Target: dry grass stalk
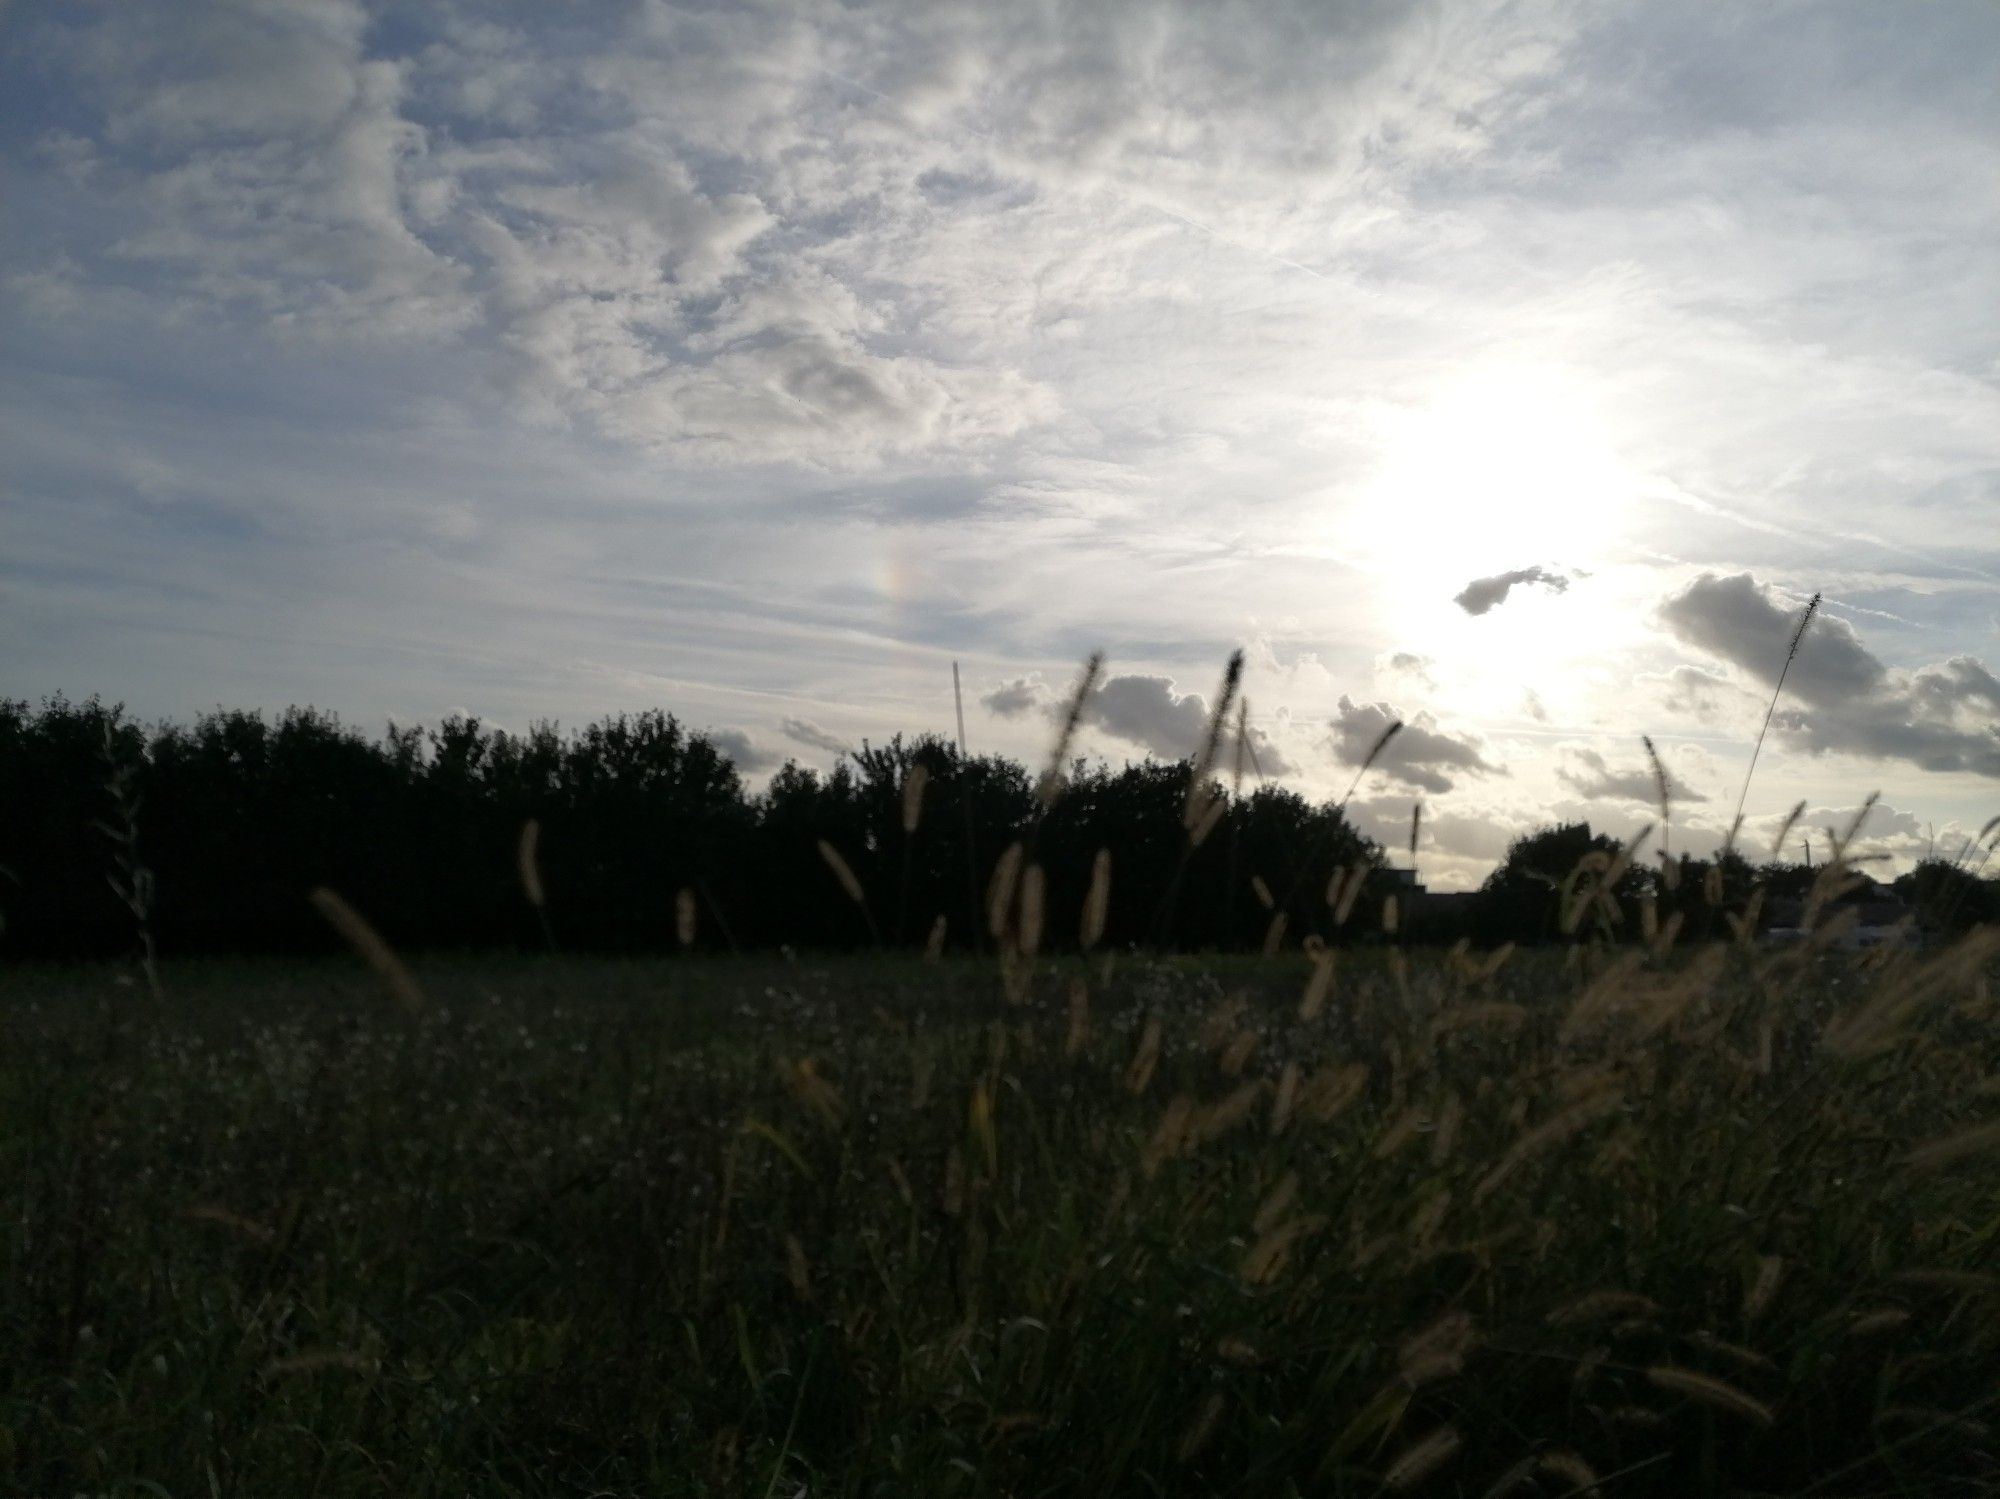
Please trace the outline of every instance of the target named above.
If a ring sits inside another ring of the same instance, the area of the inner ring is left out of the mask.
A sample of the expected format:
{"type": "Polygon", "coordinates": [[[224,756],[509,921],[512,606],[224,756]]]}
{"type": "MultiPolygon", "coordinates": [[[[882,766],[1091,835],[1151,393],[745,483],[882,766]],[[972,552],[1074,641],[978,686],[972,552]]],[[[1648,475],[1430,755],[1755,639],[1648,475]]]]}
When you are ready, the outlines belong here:
{"type": "Polygon", "coordinates": [[[1016,890],[1024,857],[1024,846],[1018,841],[1009,845],[997,862],[990,878],[986,894],[986,911],[989,935],[998,940],[1006,937],[1012,919],[1016,890]]]}
{"type": "Polygon", "coordinates": [[[997,1175],[997,1133],[994,1122],[991,1097],[983,1081],[976,1081],[968,1101],[967,1120],[968,1132],[983,1157],[989,1177],[997,1175]]]}
{"type": "Polygon", "coordinates": [[[1208,721],[1203,740],[1191,764],[1183,811],[1183,825],[1190,833],[1203,821],[1214,793],[1209,784],[1225,725],[1239,690],[1244,662],[1244,653],[1238,648],[1229,658],[1215,704],[1208,721]]]}
{"type": "Polygon", "coordinates": [[[1443,1165],[1452,1155],[1464,1114],[1463,1104],[1457,1092],[1448,1090],[1442,1107],[1438,1112],[1433,1124],[1431,1158],[1433,1165],[1443,1165]]]}
{"type": "MultiPolygon", "coordinates": [[[[1336,893],[1330,884],[1329,891],[1329,903],[1332,909],[1336,927],[1344,926],[1365,883],[1369,871],[1366,862],[1357,862],[1347,870],[1345,879],[1336,893]]],[[[1340,880],[1337,873],[1335,879],[1340,880]]]]}
{"type": "Polygon", "coordinates": [[[1189,831],[1190,847],[1199,848],[1219,825],[1228,812],[1229,803],[1226,797],[1216,794],[1207,800],[1195,824],[1189,831]]]}
{"type": "Polygon", "coordinates": [[[1907,1164],[1920,1169],[1932,1169],[1955,1163],[1968,1157],[2000,1150],[2000,1121],[1988,1121],[1933,1140],[1912,1150],[1905,1158],[1907,1164]]]}
{"type": "Polygon", "coordinates": [[[1064,1049],[1065,1057],[1071,1059],[1081,1055],[1088,1043],[1090,1026],[1089,1017],[1089,988],[1086,980],[1080,977],[1073,977],[1069,984],[1067,1030],[1064,1049]]]}
{"type": "Polygon", "coordinates": [[[1091,880],[1084,903],[1080,932],[1080,945],[1085,952],[1092,951],[1101,940],[1107,923],[1111,885],[1112,857],[1109,848],[1100,848],[1093,859],[1091,880]]]}
{"type": "Polygon", "coordinates": [[[321,1350],[302,1353],[270,1361],[261,1369],[260,1378],[266,1381],[333,1371],[353,1373],[372,1373],[376,1362],[364,1354],[350,1350],[321,1350]]]}
{"type": "Polygon", "coordinates": [[[1301,1240],[1327,1226],[1322,1215],[1306,1215],[1289,1219],[1273,1226],[1251,1245],[1239,1263],[1239,1277],[1247,1285],[1267,1285],[1277,1279],[1289,1265],[1295,1248],[1301,1240]]]}
{"type": "Polygon", "coordinates": [[[1403,1451],[1384,1473],[1382,1481],[1387,1488],[1398,1490],[1412,1488],[1431,1476],[1454,1457],[1462,1445],[1462,1437],[1456,1427],[1447,1425],[1433,1431],[1403,1451]]]}
{"type": "Polygon", "coordinates": [[[1462,1371],[1466,1357],[1476,1344],[1476,1325],[1474,1319],[1464,1311],[1454,1310],[1442,1315],[1428,1326],[1404,1341],[1398,1352],[1399,1377],[1413,1388],[1430,1381],[1455,1375],[1462,1371]]]}
{"type": "Polygon", "coordinates": [[[1723,847],[1723,855],[1733,851],[1737,831],[1741,825],[1748,792],[1760,752],[1781,695],[1786,676],[1799,651],[1806,632],[1820,605],[1822,595],[1816,591],[1808,603],[1790,640],[1786,656],[1775,684],[1773,693],[1753,748],[1741,789],[1731,832],[1723,847]]]}
{"type": "Polygon", "coordinates": [[[1779,1255],[1761,1255],[1756,1262],[1756,1269],[1746,1290],[1743,1306],[1745,1320],[1758,1320],[1769,1309],[1784,1279],[1786,1263],[1779,1255]]]}
{"type": "Polygon", "coordinates": [[[1043,811],[1053,804],[1063,785],[1063,774],[1074,737],[1102,674],[1104,661],[1103,652],[1093,652],[1087,659],[1059,721],[1059,726],[1048,764],[1037,786],[1037,801],[1043,811]]]}
{"type": "Polygon", "coordinates": [[[1663,864],[1670,858],[1670,817],[1671,805],[1670,782],[1654,743],[1648,734],[1642,734],[1641,738],[1651,767],[1659,809],[1662,832],[1660,853],[1663,864]]]}
{"type": "Polygon", "coordinates": [[[795,1060],[780,1058],[777,1063],[778,1074],[793,1099],[830,1129],[839,1130],[844,1117],[844,1107],[836,1090],[818,1073],[814,1060],[809,1057],[795,1060]]]}
{"type": "Polygon", "coordinates": [[[1790,834],[1807,809],[1806,800],[1799,800],[1782,821],[1773,842],[1769,861],[1775,863],[1781,860],[1784,846],[1790,834]]]}
{"type": "Polygon", "coordinates": [[[1410,1245],[1421,1253],[1427,1251],[1449,1213],[1453,1200],[1453,1192],[1448,1188],[1441,1188],[1425,1198],[1412,1215],[1406,1232],[1410,1245]]]}
{"type": "Polygon", "coordinates": [[[208,1204],[195,1204],[182,1209],[181,1216],[192,1221],[212,1223],[227,1229],[249,1242],[265,1246],[275,1242],[277,1235],[273,1229],[218,1205],[208,1204]]]}
{"type": "Polygon", "coordinates": [[[1288,922],[1287,913],[1279,911],[1272,918],[1266,929],[1261,951],[1265,958],[1273,957],[1281,950],[1288,922]]]}
{"type": "Polygon", "coordinates": [[[1225,1077],[1239,1077],[1259,1043],[1259,1036],[1253,1031],[1246,1029],[1237,1034],[1224,1050],[1218,1060],[1218,1068],[1225,1077]]]}
{"type": "Polygon", "coordinates": [[[425,996],[409,970],[368,921],[339,895],[328,887],[317,887],[309,894],[309,900],[321,915],[380,978],[401,1007],[413,1017],[422,1014],[427,1007],[425,996]]]}
{"type": "Polygon", "coordinates": [[[1537,1462],[1538,1470],[1571,1485],[1566,1494],[1571,1496],[1597,1492],[1599,1487],[1599,1476],[1580,1455],[1569,1449],[1554,1449],[1540,1455],[1537,1462]]]}
{"type": "Polygon", "coordinates": [[[807,1259],[801,1243],[795,1235],[788,1233],[784,1236],[787,1279],[795,1295],[802,1301],[809,1302],[812,1298],[810,1275],[807,1259]]]}
{"type": "Polygon", "coordinates": [[[939,914],[934,920],[928,932],[924,950],[926,962],[935,963],[941,959],[948,935],[948,920],[944,914],[939,914]]]}
{"type": "Polygon", "coordinates": [[[1392,935],[1397,934],[1399,922],[1399,897],[1393,893],[1385,897],[1381,912],[1382,929],[1385,934],[1392,935]]]}
{"type": "Polygon", "coordinates": [[[1591,1292],[1548,1315],[1549,1325],[1562,1326],[1601,1321],[1617,1318],[1652,1317],[1658,1312],[1658,1305],[1653,1299],[1642,1294],[1623,1290],[1609,1289],[1591,1292]]]}
{"type": "Polygon", "coordinates": [[[1288,1170],[1261,1202],[1252,1220],[1252,1232],[1261,1236],[1286,1219],[1298,1195],[1301,1179],[1297,1170],[1288,1170]]]}
{"type": "Polygon", "coordinates": [[[1321,1013],[1330,995],[1334,964],[1333,952],[1329,949],[1321,951],[1315,958],[1297,1012],[1300,1021],[1311,1021],[1321,1013]]]}
{"type": "Polygon", "coordinates": [[[910,766],[904,780],[901,797],[901,823],[905,835],[914,835],[918,830],[921,820],[924,797],[929,777],[928,769],[922,763],[910,766]]]}
{"type": "Polygon", "coordinates": [[[1045,872],[1038,863],[1028,865],[1022,875],[1020,897],[1018,947],[1023,956],[1032,958],[1039,950],[1044,929],[1046,888],[1045,872]]]}
{"type": "Polygon", "coordinates": [[[1134,1054],[1125,1070],[1124,1085],[1128,1091],[1136,1095],[1144,1092],[1149,1085],[1158,1064],[1163,1042],[1163,1026],[1159,1016],[1150,1016],[1142,1029],[1134,1054]]]}
{"type": "Polygon", "coordinates": [[[1259,875],[1252,874],[1250,881],[1255,896],[1266,911],[1270,911],[1276,909],[1276,900],[1267,882],[1259,875]]]}
{"type": "Polygon", "coordinates": [[[1265,1086],[1263,1080],[1253,1080],[1242,1084],[1222,1099],[1200,1111],[1196,1126],[1196,1138],[1199,1143],[1211,1142],[1233,1132],[1249,1121],[1263,1097],[1265,1086]]]}
{"type": "Polygon", "coordinates": [[[1140,1168],[1143,1176],[1151,1178],[1165,1162],[1185,1152],[1189,1146],[1195,1129],[1196,1105],[1189,1095],[1181,1092],[1170,1099],[1141,1153],[1140,1168]]]}
{"type": "Polygon", "coordinates": [[[540,826],[538,820],[531,817],[523,823],[517,846],[517,870],[524,894],[530,905],[539,911],[545,908],[545,893],[538,861],[540,826]]]}
{"type": "Polygon", "coordinates": [[[1622,1092],[1612,1089],[1571,1106],[1523,1134],[1473,1190],[1473,1201],[1482,1201],[1524,1163],[1542,1151],[1586,1129],[1617,1111],[1623,1104],[1622,1092]]]}
{"type": "Polygon", "coordinates": [[[1337,805],[1337,810],[1343,811],[1366,774],[1405,726],[1400,719],[1390,723],[1382,732],[1368,750],[1348,787],[1337,805]]]}
{"type": "Polygon", "coordinates": [[[697,914],[698,910],[695,893],[690,887],[682,887],[677,893],[675,902],[676,934],[679,943],[684,949],[694,946],[698,932],[697,914]]]}
{"type": "Polygon", "coordinates": [[[1846,1330],[1847,1336],[1855,1338],[1877,1337],[1898,1331],[1907,1326],[1911,1319],[1908,1310],[1895,1307],[1886,1307],[1859,1314],[1851,1320],[1846,1330]]]}
{"type": "Polygon", "coordinates": [[[1312,1122],[1322,1124],[1330,1122],[1357,1100],[1366,1088],[1370,1074],[1365,1064],[1356,1062],[1337,1067],[1327,1067],[1315,1072],[1302,1088],[1298,1106],[1298,1114],[1312,1122]]]}
{"type": "Polygon", "coordinates": [[[817,843],[819,853],[849,899],[858,905],[865,905],[865,896],[862,885],[845,859],[831,843],[821,838],[817,843]]]}
{"type": "Polygon", "coordinates": [[[1675,1365],[1657,1365],[1646,1369],[1646,1378],[1656,1388],[1685,1397],[1765,1427],[1772,1425],[1773,1414],[1769,1406],[1737,1387],[1711,1375],[1675,1365]]]}

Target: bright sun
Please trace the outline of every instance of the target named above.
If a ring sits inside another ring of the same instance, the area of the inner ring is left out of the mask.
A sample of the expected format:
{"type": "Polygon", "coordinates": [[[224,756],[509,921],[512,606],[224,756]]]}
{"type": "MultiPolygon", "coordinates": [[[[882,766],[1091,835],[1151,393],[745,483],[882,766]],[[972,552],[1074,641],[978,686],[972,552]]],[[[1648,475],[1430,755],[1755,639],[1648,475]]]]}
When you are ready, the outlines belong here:
{"type": "Polygon", "coordinates": [[[1474,620],[1451,603],[1471,580],[1538,565],[1573,576],[1600,567],[1629,518],[1635,491],[1634,475],[1615,455],[1600,401],[1577,375],[1545,364],[1510,363],[1483,366],[1456,376],[1428,401],[1398,414],[1386,434],[1381,466],[1343,522],[1385,578],[1395,579],[1389,607],[1400,648],[1434,655],[1486,676],[1496,700],[1518,701],[1523,674],[1541,675],[1580,650],[1611,621],[1592,619],[1594,611],[1573,595],[1553,609],[1548,594],[1531,588],[1510,597],[1497,618],[1474,620]]]}
{"type": "Polygon", "coordinates": [[[1578,380],[1551,368],[1517,365],[1485,368],[1455,379],[1433,399],[1401,418],[1390,436],[1384,463],[1364,505],[1375,540],[1415,561],[1426,577],[1458,587],[1468,580],[1538,563],[1558,567],[1589,564],[1608,541],[1631,483],[1609,450],[1596,402],[1578,380]]]}

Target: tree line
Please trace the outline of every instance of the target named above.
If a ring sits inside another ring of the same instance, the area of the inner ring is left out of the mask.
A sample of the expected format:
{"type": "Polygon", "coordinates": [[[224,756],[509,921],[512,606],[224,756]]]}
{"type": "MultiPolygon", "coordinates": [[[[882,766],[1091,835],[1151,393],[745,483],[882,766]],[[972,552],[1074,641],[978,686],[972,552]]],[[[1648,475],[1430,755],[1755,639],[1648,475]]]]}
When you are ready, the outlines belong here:
{"type": "MultiPolygon", "coordinates": [[[[1379,939],[1387,897],[1405,891],[1382,848],[1353,829],[1341,809],[1275,786],[1224,782],[1190,832],[1190,762],[1064,765],[1060,794],[1046,800],[1023,765],[927,735],[864,747],[827,772],[787,763],[754,795],[719,748],[663,711],[614,716],[567,733],[546,722],[514,734],[463,716],[372,737],[310,707],[275,716],[219,709],[188,724],[140,724],[114,705],[55,697],[38,706],[0,699],[0,953],[46,958],[315,952],[335,941],[307,895],[332,888],[399,947],[656,951],[686,944],[707,949],[988,943],[988,888],[1007,848],[1020,843],[1044,880],[1047,946],[1071,945],[1100,850],[1111,867],[1104,943],[1188,950],[1379,939]],[[1328,899],[1352,879],[1344,918],[1328,899]]],[[[1560,923],[1562,885],[1586,854],[1616,855],[1617,843],[1579,823],[1522,838],[1474,899],[1402,905],[1402,940],[1532,941],[1573,936],[1560,923]]],[[[1685,912],[1691,934],[1722,934],[1706,865],[1683,860],[1670,880],[1658,866],[1628,868],[1592,916],[1636,931],[1640,899],[1685,912]]],[[[1954,920],[1992,919],[1990,882],[1955,888],[1954,920]]],[[[1737,860],[1718,869],[1731,902],[1774,875],[1737,860]]]]}

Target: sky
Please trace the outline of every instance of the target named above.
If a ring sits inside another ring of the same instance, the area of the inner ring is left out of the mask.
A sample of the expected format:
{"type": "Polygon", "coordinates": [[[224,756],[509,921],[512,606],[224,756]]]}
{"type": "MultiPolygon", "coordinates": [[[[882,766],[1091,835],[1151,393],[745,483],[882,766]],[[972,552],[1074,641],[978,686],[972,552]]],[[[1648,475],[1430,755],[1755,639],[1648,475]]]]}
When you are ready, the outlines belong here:
{"type": "Polygon", "coordinates": [[[367,729],[468,713],[509,729],[659,706],[717,737],[755,785],[787,758],[824,768],[860,741],[955,729],[950,670],[960,663],[970,748],[1038,758],[1080,660],[1102,648],[1109,673],[1081,743],[1108,762],[1192,753],[1230,650],[1243,647],[1257,766],[1308,797],[1338,796],[1387,722],[1408,724],[1355,794],[1356,819],[1396,847],[1423,802],[1422,869],[1435,887],[1475,884],[1515,835],[1562,818],[1625,834],[1649,820],[1648,734],[1674,777],[1676,846],[1712,846],[1728,827],[1790,633],[1811,594],[1824,599],[1791,669],[1746,805],[1750,850],[1801,799],[1810,835],[1882,792],[1863,846],[1901,865],[1971,834],[2000,808],[2000,17],[1988,0],[1685,3],[1528,0],[1259,0],[1255,3],[399,4],[341,0],[181,0],[165,6],[12,0],[0,26],[0,695],[99,694],[146,718],[313,703],[367,729]]]}

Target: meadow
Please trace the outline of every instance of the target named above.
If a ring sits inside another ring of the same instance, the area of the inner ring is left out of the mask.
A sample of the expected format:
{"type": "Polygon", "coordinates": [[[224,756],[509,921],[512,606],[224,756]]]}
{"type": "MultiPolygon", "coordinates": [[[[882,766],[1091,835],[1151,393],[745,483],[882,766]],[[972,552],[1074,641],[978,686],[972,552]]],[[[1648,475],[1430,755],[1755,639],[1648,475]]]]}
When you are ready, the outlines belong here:
{"type": "Polygon", "coordinates": [[[161,997],[107,967],[12,967],[0,996],[0,1211],[0,1489],[16,1494],[152,1496],[1375,1494],[1976,1494],[2000,1489],[2000,1031],[1993,984],[2000,935],[1919,951],[1589,941],[1525,952],[1293,948],[1261,958],[1011,953],[1011,957],[434,958],[167,964],[161,997]]]}

